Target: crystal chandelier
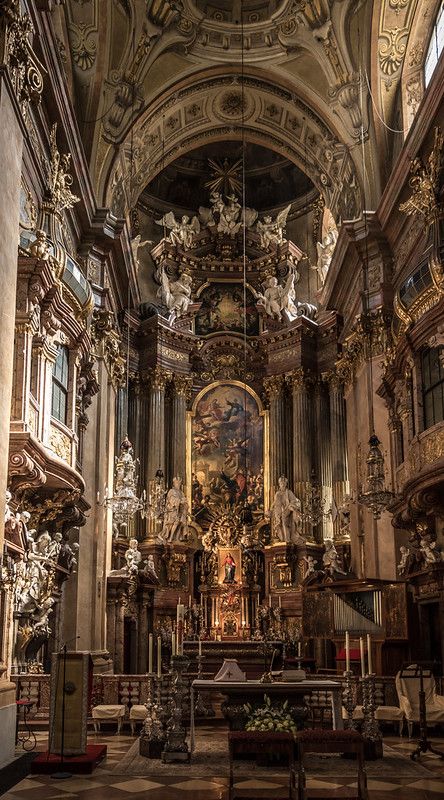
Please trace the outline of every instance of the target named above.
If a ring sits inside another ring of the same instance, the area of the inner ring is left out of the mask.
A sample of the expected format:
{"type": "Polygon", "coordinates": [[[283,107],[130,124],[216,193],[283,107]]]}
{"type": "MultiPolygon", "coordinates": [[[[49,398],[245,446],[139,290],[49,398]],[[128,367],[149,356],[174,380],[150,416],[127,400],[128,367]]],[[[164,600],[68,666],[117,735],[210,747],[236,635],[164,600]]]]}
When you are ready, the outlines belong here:
{"type": "Polygon", "coordinates": [[[116,457],[114,491],[114,496],[105,498],[105,505],[113,512],[113,521],[119,525],[128,525],[130,519],[139,511],[143,511],[145,507],[145,498],[143,494],[140,499],[137,494],[137,480],[136,469],[137,461],[134,460],[132,444],[126,436],[120,446],[120,456],[116,457]]]}
{"type": "Polygon", "coordinates": [[[384,457],[380,447],[381,443],[374,432],[369,439],[369,450],[366,462],[367,466],[366,487],[366,491],[361,493],[358,498],[358,502],[364,505],[372,512],[375,519],[379,519],[382,513],[394,498],[393,493],[385,488],[385,480],[384,457]]]}

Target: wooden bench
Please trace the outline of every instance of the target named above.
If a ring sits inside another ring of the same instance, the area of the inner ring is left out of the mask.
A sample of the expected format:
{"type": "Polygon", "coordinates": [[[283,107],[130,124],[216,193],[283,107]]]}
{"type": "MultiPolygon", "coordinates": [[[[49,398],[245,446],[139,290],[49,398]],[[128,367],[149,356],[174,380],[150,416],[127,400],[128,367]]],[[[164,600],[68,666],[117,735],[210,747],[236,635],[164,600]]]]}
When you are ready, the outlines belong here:
{"type": "MultiPolygon", "coordinates": [[[[298,748],[299,761],[298,768],[298,800],[307,800],[310,796],[310,791],[306,787],[306,781],[305,758],[308,753],[329,754],[356,754],[358,769],[358,779],[357,796],[359,800],[368,800],[368,794],[364,758],[364,741],[362,736],[359,732],[352,730],[338,730],[306,729],[295,734],[295,738],[298,748]]],[[[315,789],[316,797],[320,796],[320,789],[315,789]]],[[[350,798],[348,786],[348,794],[342,796],[350,798]]],[[[335,798],[340,797],[335,792],[335,798]]],[[[330,796],[327,791],[326,797],[330,796]]]]}
{"type": "MultiPolygon", "coordinates": [[[[234,761],[237,755],[284,755],[288,758],[289,770],[289,788],[288,799],[292,800],[294,796],[293,791],[295,787],[295,740],[293,734],[275,732],[233,731],[228,733],[229,755],[229,800],[241,796],[241,789],[234,790],[234,761]]],[[[273,799],[278,800],[275,793],[273,799]]],[[[251,796],[251,789],[247,790],[251,796]]]]}

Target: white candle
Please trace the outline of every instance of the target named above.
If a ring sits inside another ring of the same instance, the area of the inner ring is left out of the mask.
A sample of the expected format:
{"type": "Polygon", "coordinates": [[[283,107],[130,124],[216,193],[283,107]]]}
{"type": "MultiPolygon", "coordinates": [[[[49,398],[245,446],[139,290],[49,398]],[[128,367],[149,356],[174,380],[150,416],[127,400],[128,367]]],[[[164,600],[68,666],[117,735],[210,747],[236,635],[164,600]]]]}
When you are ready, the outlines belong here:
{"type": "Polygon", "coordinates": [[[345,641],[346,663],[346,671],[350,671],[350,644],[349,631],[345,631],[345,641]]]}
{"type": "Polygon", "coordinates": [[[149,635],[149,649],[148,668],[148,672],[151,673],[153,672],[153,635],[151,632],[149,635]]]}
{"type": "Polygon", "coordinates": [[[279,595],[279,608],[283,607],[282,606],[281,599],[281,595],[279,595]]]}
{"type": "Polygon", "coordinates": [[[202,644],[201,639],[199,636],[198,643],[198,652],[200,658],[202,655],[202,644]]]}
{"type": "Polygon", "coordinates": [[[301,641],[299,641],[298,644],[298,658],[301,658],[301,641]]]}
{"type": "Polygon", "coordinates": [[[368,668],[368,674],[372,674],[373,670],[372,669],[372,665],[371,644],[371,639],[370,634],[367,634],[367,648],[368,668]]]}
{"type": "Polygon", "coordinates": [[[189,594],[189,597],[188,606],[191,607],[191,594],[189,594]]]}
{"type": "Polygon", "coordinates": [[[360,637],[360,649],[361,669],[361,676],[365,678],[365,663],[364,646],[364,642],[363,637],[360,637]]]}
{"type": "Polygon", "coordinates": [[[272,598],[270,593],[269,595],[269,606],[271,609],[272,605],[272,598]]]}
{"type": "Polygon", "coordinates": [[[185,610],[184,605],[179,602],[177,606],[176,613],[176,618],[177,626],[176,630],[177,640],[177,655],[183,655],[183,646],[184,624],[184,614],[185,610]]]}
{"type": "Polygon", "coordinates": [[[175,656],[176,654],[176,636],[174,631],[172,631],[172,656],[175,656]]]}
{"type": "Polygon", "coordinates": [[[161,638],[159,635],[157,638],[157,677],[160,678],[162,673],[161,660],[161,638]]]}

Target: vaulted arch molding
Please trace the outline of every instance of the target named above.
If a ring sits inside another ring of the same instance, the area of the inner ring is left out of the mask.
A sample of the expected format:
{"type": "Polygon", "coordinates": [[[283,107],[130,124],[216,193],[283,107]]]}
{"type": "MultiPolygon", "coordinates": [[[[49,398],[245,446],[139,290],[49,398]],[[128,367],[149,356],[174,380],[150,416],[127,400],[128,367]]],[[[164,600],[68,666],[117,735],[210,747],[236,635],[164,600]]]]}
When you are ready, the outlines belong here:
{"type": "Polygon", "coordinates": [[[322,119],[317,112],[287,89],[256,75],[244,75],[242,92],[238,75],[220,73],[204,77],[191,79],[189,84],[169,93],[155,108],[144,113],[128,135],[110,172],[105,191],[106,203],[117,217],[125,216],[134,205],[143,189],[161,170],[180,156],[210,141],[239,140],[244,135],[247,141],[268,147],[289,159],[308,175],[337,219],[353,219],[359,216],[361,208],[361,196],[359,162],[355,165],[349,149],[339,138],[336,131],[322,119]]]}

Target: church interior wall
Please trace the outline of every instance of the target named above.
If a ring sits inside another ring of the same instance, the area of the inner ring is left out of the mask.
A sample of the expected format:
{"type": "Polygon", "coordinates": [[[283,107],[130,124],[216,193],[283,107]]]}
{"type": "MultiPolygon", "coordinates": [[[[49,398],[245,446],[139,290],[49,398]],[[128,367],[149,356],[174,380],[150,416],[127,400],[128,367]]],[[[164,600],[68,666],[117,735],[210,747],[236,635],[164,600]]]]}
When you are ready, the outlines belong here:
{"type": "MultiPolygon", "coordinates": [[[[375,580],[408,587],[411,648],[403,639],[399,651],[420,656],[419,636],[428,654],[434,641],[428,614],[444,551],[444,411],[433,425],[425,423],[425,350],[441,365],[444,342],[442,327],[442,177],[429,178],[430,157],[443,158],[437,130],[444,128],[443,57],[425,94],[422,82],[423,56],[435,4],[425,20],[415,11],[405,59],[386,108],[373,109],[367,94],[364,103],[365,143],[361,146],[350,103],[337,112],[337,99],[328,102],[332,66],[310,32],[313,55],[281,56],[267,72],[257,60],[248,66],[247,98],[253,119],[246,140],[280,154],[312,180],[310,194],[293,199],[283,240],[264,246],[259,228],[251,226],[247,269],[257,330],[245,337],[235,329],[236,297],[212,298],[207,332],[195,332],[204,286],[243,286],[242,239],[201,221],[189,247],[171,237],[171,226],[157,224],[161,216],[200,212],[150,195],[150,181],[205,144],[212,143],[222,159],[224,137],[241,142],[239,96],[234,97],[232,121],[216,101],[235,78],[236,64],[214,66],[197,54],[166,50],[139,79],[140,106],[135,111],[127,101],[117,125],[86,130],[86,117],[116,94],[122,63],[130,60],[129,22],[116,5],[104,23],[93,64],[83,70],[62,6],[29,2],[29,12],[39,36],[28,45],[42,61],[43,83],[40,105],[25,112],[6,69],[0,73],[0,147],[5,164],[0,201],[0,325],[0,438],[6,445],[0,455],[0,515],[5,509],[5,530],[0,530],[9,572],[1,588],[4,599],[0,659],[0,728],[12,727],[15,691],[10,675],[48,669],[50,653],[69,641],[71,649],[92,651],[96,673],[147,672],[147,633],[171,637],[178,599],[189,600],[189,636],[201,631],[194,605],[204,607],[209,639],[231,641],[265,623],[269,601],[279,610],[279,632],[303,629],[304,598],[316,589],[335,592],[346,578],[359,588],[375,580]],[[162,470],[162,503],[172,490],[185,518],[174,535],[164,519],[140,515],[118,527],[109,504],[118,489],[118,463],[129,456],[142,502],[156,491],[156,470],[162,470]],[[247,392],[256,392],[266,434],[261,472],[251,493],[252,517],[243,523],[235,503],[248,499],[247,464],[253,450],[234,423],[245,413],[247,392]],[[384,488],[394,494],[378,518],[361,502],[366,486],[370,434],[380,438],[384,488]],[[271,276],[282,291],[294,268],[301,278],[292,285],[300,313],[269,313],[263,293],[271,276]],[[319,271],[323,208],[328,208],[338,229],[325,274],[319,271]],[[241,590],[241,611],[226,614],[226,629],[219,627],[221,603],[236,568],[241,590]],[[197,396],[215,386],[238,386],[240,394],[222,395],[202,411],[199,429],[191,422],[197,396]],[[183,310],[171,315],[172,284],[189,271],[191,287],[183,310]],[[428,276],[408,307],[402,299],[407,279],[428,263],[428,276]],[[216,470],[204,457],[223,434],[228,443],[225,469],[216,470]],[[66,347],[66,365],[57,384],[67,411],[54,416],[55,362],[66,347]],[[296,504],[286,530],[276,510],[284,495],[296,504]],[[413,157],[419,156],[422,193],[418,201],[411,171],[413,157]],[[392,125],[406,128],[405,136],[390,136],[380,127],[379,112],[392,125]],[[211,97],[213,105],[204,122],[189,109],[211,97]],[[33,585],[30,563],[37,552],[46,564],[33,585]],[[311,84],[302,91],[313,103],[301,109],[295,78],[311,84]],[[18,592],[20,568],[30,571],[20,598],[18,592]],[[182,511],[191,498],[199,514],[182,511]],[[211,492],[227,504],[211,507],[211,492]],[[139,562],[128,545],[134,536],[139,562]],[[338,549],[329,563],[329,541],[338,549]],[[222,430],[232,424],[233,438],[222,430]]],[[[332,646],[326,633],[306,637],[306,650],[328,668],[344,637],[338,634],[332,646]]],[[[356,45],[369,18],[371,4],[365,4],[346,29],[356,45]]],[[[443,587],[439,591],[440,637],[444,655],[443,587]]],[[[376,53],[370,52],[372,84],[378,70],[376,53]]],[[[215,212],[209,192],[199,205],[215,212]]],[[[228,188],[218,214],[228,214],[228,188]]],[[[359,62],[356,46],[346,58],[359,62]]],[[[254,209],[253,191],[245,203],[254,209]]]]}

